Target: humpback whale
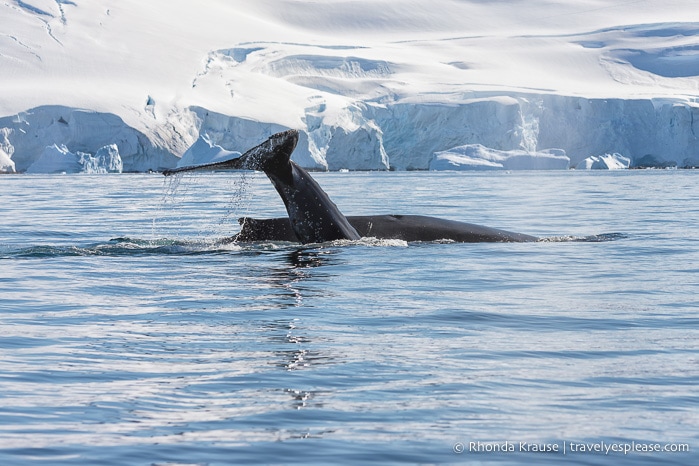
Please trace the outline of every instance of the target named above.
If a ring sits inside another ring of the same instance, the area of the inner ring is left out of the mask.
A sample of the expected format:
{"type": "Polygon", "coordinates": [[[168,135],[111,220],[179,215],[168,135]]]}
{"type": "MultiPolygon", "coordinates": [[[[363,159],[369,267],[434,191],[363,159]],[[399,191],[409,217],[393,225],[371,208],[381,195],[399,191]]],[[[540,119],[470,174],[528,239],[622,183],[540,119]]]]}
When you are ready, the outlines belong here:
{"type": "MultiPolygon", "coordinates": [[[[430,242],[445,240],[468,243],[483,242],[522,242],[539,241],[538,237],[473,224],[421,215],[394,215],[350,216],[345,217],[361,237],[374,237],[380,239],[397,239],[409,242],[415,242],[419,241],[430,242]]],[[[257,219],[245,217],[238,220],[242,230],[228,241],[252,242],[259,241],[277,241],[298,242],[288,218],[257,219]]]]}
{"type": "Polygon", "coordinates": [[[448,240],[456,242],[521,242],[538,241],[537,237],[473,224],[419,215],[382,215],[345,217],[310,174],[290,159],[298,141],[298,130],[289,130],[272,135],[269,139],[249,150],[237,158],[220,162],[166,170],[162,173],[167,176],[182,172],[220,170],[259,170],[266,174],[283,200],[289,218],[258,219],[240,218],[241,231],[226,241],[285,241],[306,243],[318,243],[342,239],[355,240],[365,237],[374,237],[380,239],[398,239],[410,242],[448,240]]]}

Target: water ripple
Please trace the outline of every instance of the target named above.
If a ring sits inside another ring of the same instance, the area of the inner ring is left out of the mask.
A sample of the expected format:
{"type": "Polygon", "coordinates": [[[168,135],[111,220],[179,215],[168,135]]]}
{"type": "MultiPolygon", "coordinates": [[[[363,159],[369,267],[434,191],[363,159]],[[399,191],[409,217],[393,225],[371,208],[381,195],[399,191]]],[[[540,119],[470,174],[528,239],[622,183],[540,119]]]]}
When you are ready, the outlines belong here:
{"type": "MultiPolygon", "coordinates": [[[[190,200],[171,200],[162,208],[162,179],[144,176],[107,177],[98,186],[91,177],[9,177],[0,186],[7,211],[0,232],[0,465],[344,464],[448,464],[464,462],[496,464],[693,464],[695,454],[601,455],[457,454],[453,445],[462,442],[673,442],[699,445],[697,315],[698,214],[693,193],[696,173],[463,174],[459,173],[314,174],[342,209],[352,213],[403,212],[442,216],[544,236],[564,232],[548,241],[516,244],[390,244],[368,241],[306,245],[278,244],[222,245],[216,239],[231,235],[230,178],[215,174],[187,190],[190,200]],[[599,235],[599,231],[622,231],[626,234],[599,235]],[[35,203],[27,193],[42,191],[35,203]]],[[[265,179],[254,182],[250,209],[270,217],[284,214],[276,194],[265,179]]]]}

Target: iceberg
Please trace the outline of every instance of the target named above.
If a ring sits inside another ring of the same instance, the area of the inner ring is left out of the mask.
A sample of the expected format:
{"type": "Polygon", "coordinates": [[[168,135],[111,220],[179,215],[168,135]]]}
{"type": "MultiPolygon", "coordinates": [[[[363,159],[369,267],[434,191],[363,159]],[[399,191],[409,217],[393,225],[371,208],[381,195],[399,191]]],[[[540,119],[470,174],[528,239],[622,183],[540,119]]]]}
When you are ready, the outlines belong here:
{"type": "Polygon", "coordinates": [[[9,131],[4,128],[0,128],[0,173],[16,173],[16,167],[15,163],[12,159],[12,155],[14,151],[14,148],[8,139],[9,131]]]}
{"type": "Polygon", "coordinates": [[[629,158],[617,153],[612,154],[606,154],[599,156],[591,156],[585,159],[576,165],[575,169],[596,170],[596,169],[603,170],[608,170],[627,169],[631,166],[631,161],[629,158]]]}
{"type": "Polygon", "coordinates": [[[77,154],[80,158],[78,162],[82,165],[82,172],[87,173],[121,173],[123,170],[123,163],[119,153],[118,146],[115,144],[110,144],[99,149],[94,156],[87,153],[79,152],[77,154]]]}
{"type": "Polygon", "coordinates": [[[54,144],[46,147],[39,157],[25,172],[32,174],[45,173],[43,174],[64,173],[77,173],[81,171],[82,166],[79,162],[80,158],[79,156],[69,151],[66,146],[54,144]]]}
{"type": "Polygon", "coordinates": [[[60,145],[54,144],[45,148],[41,155],[25,172],[34,174],[75,173],[122,173],[123,165],[116,145],[110,145],[100,148],[94,156],[88,153],[80,152],[73,153],[64,145],[60,145]]]}
{"type": "Polygon", "coordinates": [[[477,144],[462,145],[446,151],[436,152],[429,164],[429,170],[564,170],[569,168],[570,160],[565,154],[565,150],[553,149],[535,152],[530,152],[522,150],[513,150],[505,151],[493,149],[477,144]]]}
{"type": "Polygon", "coordinates": [[[15,167],[15,163],[11,159],[11,158],[4,150],[0,148],[0,173],[16,173],[15,167]]]}

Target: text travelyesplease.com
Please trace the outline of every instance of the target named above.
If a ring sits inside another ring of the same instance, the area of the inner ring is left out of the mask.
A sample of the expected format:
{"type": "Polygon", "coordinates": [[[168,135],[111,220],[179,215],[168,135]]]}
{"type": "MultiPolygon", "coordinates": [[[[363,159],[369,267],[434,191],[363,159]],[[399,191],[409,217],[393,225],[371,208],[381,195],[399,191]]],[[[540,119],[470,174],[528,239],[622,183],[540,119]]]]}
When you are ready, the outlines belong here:
{"type": "Polygon", "coordinates": [[[546,453],[579,454],[589,453],[594,454],[608,454],[656,453],[685,453],[690,451],[690,444],[680,443],[626,442],[580,442],[568,441],[545,443],[519,442],[491,442],[472,441],[465,443],[457,442],[453,448],[454,452],[459,454],[464,453],[546,453]]]}

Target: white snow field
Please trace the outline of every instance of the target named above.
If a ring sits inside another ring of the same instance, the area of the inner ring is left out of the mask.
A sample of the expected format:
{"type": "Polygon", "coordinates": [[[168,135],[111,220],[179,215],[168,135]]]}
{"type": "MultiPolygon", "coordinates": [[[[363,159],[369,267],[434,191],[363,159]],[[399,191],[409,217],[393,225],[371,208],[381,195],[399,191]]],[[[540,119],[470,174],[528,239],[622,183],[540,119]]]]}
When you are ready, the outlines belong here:
{"type": "Polygon", "coordinates": [[[699,162],[699,12],[695,0],[430,0],[238,0],[185,1],[181,0],[6,0],[0,4],[0,171],[112,171],[123,164],[123,171],[148,171],[174,167],[191,147],[185,161],[198,163],[252,147],[273,132],[288,128],[300,129],[302,137],[293,159],[303,166],[321,170],[450,169],[481,168],[498,164],[506,169],[593,167],[585,159],[613,154],[629,160],[630,166],[698,166],[699,162]],[[89,161],[101,150],[112,158],[89,161]]]}

